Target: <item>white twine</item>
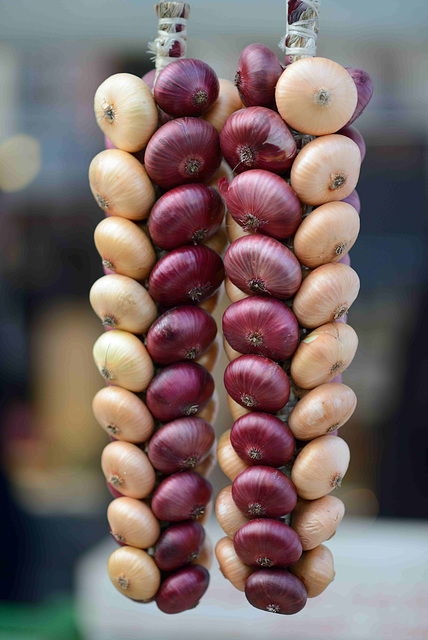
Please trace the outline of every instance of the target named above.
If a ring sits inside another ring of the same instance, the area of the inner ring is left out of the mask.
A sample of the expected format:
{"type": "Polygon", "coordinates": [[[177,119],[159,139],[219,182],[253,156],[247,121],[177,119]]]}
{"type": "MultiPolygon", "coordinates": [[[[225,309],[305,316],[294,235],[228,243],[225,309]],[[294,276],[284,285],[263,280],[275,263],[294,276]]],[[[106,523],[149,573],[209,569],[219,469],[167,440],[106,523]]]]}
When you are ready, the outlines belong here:
{"type": "Polygon", "coordinates": [[[160,18],[158,25],[158,35],[154,42],[149,43],[149,47],[148,51],[151,55],[151,59],[155,62],[156,74],[156,78],[160,71],[173,61],[185,57],[187,40],[187,32],[186,27],[187,23],[187,19],[179,17],[172,17],[170,18],[160,18]],[[181,55],[177,57],[170,57],[169,52],[173,43],[178,41],[181,46],[181,55]],[[185,28],[177,33],[175,28],[179,25],[185,28]],[[162,27],[174,27],[171,29],[165,29],[162,27]]]}
{"type": "Polygon", "coordinates": [[[289,23],[288,8],[288,1],[287,4],[287,26],[286,33],[277,46],[287,55],[296,56],[303,55],[309,57],[315,56],[318,31],[318,21],[320,5],[320,0],[302,0],[307,8],[301,15],[304,15],[308,9],[313,11],[314,15],[308,18],[303,19],[291,24],[289,23]],[[304,39],[304,46],[293,46],[293,43],[300,39],[304,39]],[[288,39],[290,46],[286,45],[288,39]]]}

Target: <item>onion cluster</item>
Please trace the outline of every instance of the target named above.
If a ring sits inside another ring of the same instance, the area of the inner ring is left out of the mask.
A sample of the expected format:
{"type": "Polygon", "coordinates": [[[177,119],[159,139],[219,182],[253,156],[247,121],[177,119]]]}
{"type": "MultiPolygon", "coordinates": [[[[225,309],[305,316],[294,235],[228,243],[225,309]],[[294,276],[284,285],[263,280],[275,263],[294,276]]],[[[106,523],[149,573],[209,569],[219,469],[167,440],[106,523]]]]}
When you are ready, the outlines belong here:
{"type": "MultiPolygon", "coordinates": [[[[202,525],[209,516],[212,505],[212,487],[206,478],[215,465],[215,435],[210,422],[216,417],[217,405],[211,373],[220,353],[216,324],[210,313],[216,306],[224,276],[222,257],[227,239],[224,227],[225,205],[216,185],[220,176],[232,177],[229,168],[220,167],[222,159],[219,134],[226,119],[242,105],[237,89],[229,81],[219,81],[213,69],[204,62],[185,58],[171,51],[169,63],[157,76],[154,71],[140,79],[129,74],[117,74],[104,82],[95,95],[95,112],[106,139],[107,149],[94,157],[89,172],[90,186],[95,199],[106,215],[95,230],[95,242],[106,274],[95,283],[90,294],[91,304],[106,330],[94,346],[94,360],[107,385],[96,394],[93,403],[94,416],[112,439],[102,453],[102,468],[114,500],[107,508],[111,534],[120,546],[110,557],[108,570],[111,581],[124,595],[141,602],[155,601],[164,613],[176,613],[195,607],[208,587],[212,548],[202,525]]],[[[166,3],[156,11],[176,11],[175,3],[166,3]]]]}
{"type": "MultiPolygon", "coordinates": [[[[219,494],[216,504],[216,516],[227,537],[218,542],[215,552],[223,574],[257,609],[290,615],[303,609],[307,599],[319,595],[335,577],[332,554],[321,544],[333,536],[345,512],[342,501],[328,494],[340,485],[349,463],[349,447],[336,431],[350,419],[356,407],[356,395],[340,378],[354,357],[358,342],[355,331],[346,323],[348,311],[359,292],[359,277],[351,267],[348,254],[359,233],[359,201],[355,189],[365,151],[364,138],[350,125],[363,110],[371,96],[371,81],[365,72],[345,69],[331,60],[303,56],[283,69],[274,54],[263,45],[254,44],[243,50],[235,80],[246,109],[231,115],[219,135],[222,152],[236,174],[232,180],[223,177],[217,184],[228,208],[227,227],[230,244],[225,256],[226,292],[231,303],[223,315],[224,348],[230,361],[223,376],[234,424],[220,439],[217,450],[220,467],[232,483],[219,494]]],[[[289,3],[289,22],[297,21],[304,3],[289,3]]]]}

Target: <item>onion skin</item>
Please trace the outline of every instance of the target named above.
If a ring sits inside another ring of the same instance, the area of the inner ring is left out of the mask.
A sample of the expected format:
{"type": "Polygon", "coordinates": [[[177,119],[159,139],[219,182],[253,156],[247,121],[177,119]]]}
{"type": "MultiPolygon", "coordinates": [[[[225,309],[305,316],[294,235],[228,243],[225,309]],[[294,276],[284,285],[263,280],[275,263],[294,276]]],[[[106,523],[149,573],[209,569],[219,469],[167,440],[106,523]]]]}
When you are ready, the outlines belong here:
{"type": "Polygon", "coordinates": [[[353,123],[362,113],[367,105],[370,101],[373,94],[373,81],[368,73],[360,69],[348,67],[347,70],[354,82],[357,89],[358,97],[358,101],[354,113],[346,124],[347,127],[353,123]]]}
{"type": "Polygon", "coordinates": [[[364,159],[366,154],[366,145],[364,139],[362,135],[355,127],[351,126],[346,126],[338,131],[337,133],[345,136],[349,138],[355,142],[359,148],[361,156],[361,163],[364,159]]]}
{"type": "Polygon", "coordinates": [[[354,190],[348,197],[343,199],[342,202],[345,202],[349,204],[354,207],[358,214],[360,214],[361,209],[361,205],[360,200],[358,194],[356,190],[354,190]]]}
{"type": "Polygon", "coordinates": [[[237,507],[233,500],[232,493],[232,485],[228,485],[220,491],[216,499],[215,510],[218,522],[223,530],[229,538],[233,538],[237,530],[249,520],[237,507]]]}
{"type": "Polygon", "coordinates": [[[161,520],[172,522],[184,520],[197,520],[203,515],[212,495],[212,488],[209,482],[204,478],[198,474],[192,471],[183,471],[169,476],[164,479],[154,492],[152,500],[152,509],[155,516],[161,520]]]}
{"type": "Polygon", "coordinates": [[[253,466],[240,473],[232,483],[232,497],[237,507],[249,518],[258,518],[262,517],[273,518],[281,517],[291,512],[296,505],[297,495],[294,485],[284,473],[277,469],[266,466],[253,466]]]}
{"type": "Polygon", "coordinates": [[[241,561],[250,566],[259,567],[287,567],[299,560],[302,554],[302,545],[296,532],[289,526],[277,520],[259,518],[251,521],[241,527],[235,534],[233,541],[235,550],[241,561]]]}
{"type": "Polygon", "coordinates": [[[229,537],[224,537],[218,541],[215,550],[216,555],[219,565],[220,570],[225,578],[229,580],[234,587],[240,591],[245,592],[245,582],[254,570],[255,569],[246,565],[238,558],[232,541],[229,537]]]}
{"type": "Polygon", "coordinates": [[[155,483],[155,474],[153,468],[146,455],[140,448],[133,444],[125,442],[113,441],[106,446],[102,453],[101,461],[102,469],[108,483],[116,489],[120,490],[121,495],[133,498],[140,499],[144,498],[150,494],[154,487],[155,483]]]}
{"type": "Polygon", "coordinates": [[[333,580],[335,576],[333,557],[330,550],[325,545],[321,545],[310,551],[304,552],[299,561],[290,568],[290,571],[302,581],[307,591],[308,598],[313,598],[319,596],[333,580]]]}
{"type": "Polygon", "coordinates": [[[290,237],[296,230],[301,220],[301,205],[295,193],[283,178],[269,171],[254,169],[236,176],[230,184],[225,177],[219,180],[219,189],[234,220],[246,231],[255,231],[281,240],[290,237]]]}
{"type": "Polygon", "coordinates": [[[251,44],[244,49],[241,53],[235,78],[235,83],[238,89],[242,101],[246,107],[259,106],[269,107],[274,102],[275,96],[275,87],[278,80],[282,73],[282,66],[275,54],[266,46],[262,44],[251,44]]]}
{"type": "Polygon", "coordinates": [[[299,333],[298,322],[292,311],[281,301],[274,299],[269,299],[259,296],[253,296],[234,303],[228,307],[224,313],[222,322],[224,336],[232,348],[242,354],[255,354],[265,356],[276,361],[282,361],[291,357],[297,348],[299,333]]]}
{"type": "Polygon", "coordinates": [[[197,117],[206,113],[213,105],[217,99],[219,92],[219,81],[213,69],[206,63],[197,59],[183,58],[171,62],[159,73],[154,88],[154,98],[159,107],[168,114],[176,118],[187,116],[197,117]]]}
{"type": "Polygon", "coordinates": [[[180,418],[162,426],[151,438],[148,448],[148,457],[155,469],[167,474],[173,473],[185,469],[192,469],[206,458],[214,442],[215,436],[211,425],[203,419],[195,417],[180,418]]]}
{"type": "Polygon", "coordinates": [[[229,363],[224,373],[224,384],[229,395],[237,402],[247,408],[257,411],[274,413],[283,407],[288,402],[290,391],[290,386],[288,378],[283,369],[275,362],[263,356],[253,355],[243,355],[229,363]]]}
{"type": "Polygon", "coordinates": [[[180,118],[166,123],[155,132],[147,146],[145,156],[145,165],[147,173],[157,185],[166,190],[183,184],[199,182],[209,182],[219,167],[222,159],[218,133],[210,123],[198,118],[180,118]]]}
{"type": "Polygon", "coordinates": [[[158,521],[153,514],[149,506],[140,500],[127,497],[120,497],[109,504],[107,515],[112,536],[121,545],[126,545],[146,549],[154,545],[159,537],[160,533],[160,526],[158,521]]]}
{"type": "Polygon", "coordinates": [[[165,579],[160,588],[156,596],[156,602],[159,609],[165,613],[172,614],[178,613],[196,607],[200,599],[207,590],[209,582],[209,573],[205,568],[199,565],[191,565],[177,571],[165,579]]]}
{"type": "Polygon", "coordinates": [[[232,283],[248,295],[261,295],[270,296],[281,299],[286,299],[294,295],[300,286],[302,278],[300,266],[294,254],[277,240],[263,235],[255,234],[238,239],[227,250],[224,261],[225,270],[232,283]]]}
{"type": "Polygon", "coordinates": [[[146,400],[147,405],[153,416],[162,422],[167,422],[183,416],[189,416],[199,412],[208,402],[214,390],[214,382],[212,376],[200,364],[187,362],[179,362],[168,366],[155,376],[147,391],[146,400]]]}
{"type": "Polygon", "coordinates": [[[165,530],[164,530],[156,544],[154,556],[154,560],[161,571],[173,571],[195,560],[201,552],[205,537],[205,531],[200,523],[193,521],[186,521],[171,525],[165,530]]]}
{"type": "Polygon", "coordinates": [[[307,598],[306,590],[302,582],[294,575],[283,569],[261,569],[250,575],[246,583],[245,590],[245,595],[252,606],[270,612],[288,615],[297,613],[305,606],[307,598]]]}
{"type": "Polygon", "coordinates": [[[293,511],[291,525],[298,535],[302,544],[303,550],[307,551],[313,549],[322,543],[330,539],[335,533],[345,513],[345,506],[339,498],[331,495],[327,495],[321,498],[313,500],[306,500],[298,497],[296,506],[293,511]]]}
{"type": "Polygon", "coordinates": [[[227,120],[220,135],[221,150],[225,159],[232,169],[237,173],[252,169],[263,169],[280,174],[285,172],[291,165],[296,154],[296,144],[290,130],[278,114],[267,108],[258,106],[239,110],[231,115],[227,120]]]}
{"type": "Polygon", "coordinates": [[[154,597],[159,588],[161,578],[159,570],[150,555],[143,550],[127,546],[123,546],[114,551],[110,556],[108,563],[108,572],[110,579],[115,587],[124,595],[131,599],[139,601],[147,601],[154,597]]]}
{"type": "Polygon", "coordinates": [[[220,133],[228,117],[233,113],[243,107],[237,88],[229,80],[225,79],[219,78],[219,94],[217,100],[208,112],[202,117],[207,121],[211,123],[216,129],[220,133]]]}
{"type": "Polygon", "coordinates": [[[244,470],[249,467],[237,454],[231,444],[230,437],[230,430],[228,430],[223,432],[219,440],[217,448],[217,458],[221,469],[226,476],[232,481],[244,470]]]}
{"type": "Polygon", "coordinates": [[[288,426],[273,415],[266,413],[250,413],[238,419],[231,428],[230,439],[233,447],[243,461],[250,465],[262,465],[276,467],[286,464],[293,456],[295,449],[295,443],[293,435],[288,426]]]}
{"type": "Polygon", "coordinates": [[[98,391],[94,398],[92,406],[94,415],[99,424],[109,435],[114,437],[119,440],[123,440],[133,443],[140,443],[146,441],[151,435],[154,428],[154,421],[152,416],[144,403],[138,396],[127,390],[120,387],[112,386],[108,386],[98,391]]]}
{"type": "Polygon", "coordinates": [[[170,364],[183,360],[193,360],[201,357],[207,352],[216,337],[217,329],[215,321],[209,313],[197,307],[189,306],[180,306],[166,311],[152,324],[147,335],[147,349],[154,361],[162,365],[170,364]]]}
{"type": "Polygon", "coordinates": [[[177,187],[167,192],[156,202],[151,211],[149,221],[149,232],[154,243],[161,248],[170,250],[185,244],[199,244],[213,235],[220,225],[224,217],[225,207],[219,194],[214,188],[203,184],[190,184],[177,187]]]}
{"type": "Polygon", "coordinates": [[[173,250],[161,259],[152,270],[149,280],[149,292],[156,301],[168,307],[190,302],[199,303],[210,297],[223,281],[224,275],[224,267],[221,259],[213,250],[203,246],[184,246],[173,250]]]}

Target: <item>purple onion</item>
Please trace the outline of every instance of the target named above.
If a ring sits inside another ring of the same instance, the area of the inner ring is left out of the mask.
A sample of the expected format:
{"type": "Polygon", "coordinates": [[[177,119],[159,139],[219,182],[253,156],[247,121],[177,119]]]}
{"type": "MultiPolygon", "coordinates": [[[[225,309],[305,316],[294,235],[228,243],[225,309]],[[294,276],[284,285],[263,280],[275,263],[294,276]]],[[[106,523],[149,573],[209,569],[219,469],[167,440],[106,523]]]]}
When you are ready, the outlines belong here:
{"type": "Polygon", "coordinates": [[[276,84],[283,70],[281,64],[275,54],[266,46],[262,44],[251,44],[244,49],[241,53],[235,78],[235,84],[237,87],[242,101],[246,107],[257,106],[268,106],[275,100],[275,90],[276,84]]]}
{"type": "Polygon", "coordinates": [[[242,355],[229,363],[224,373],[224,384],[229,395],[240,405],[255,411],[274,413],[284,407],[289,398],[290,390],[290,383],[287,375],[277,363],[263,356],[255,355],[242,355]]]}
{"type": "Polygon", "coordinates": [[[373,82],[369,74],[363,70],[349,67],[346,69],[353,79],[357,89],[358,97],[358,101],[353,115],[345,126],[347,127],[353,123],[362,113],[370,101],[373,94],[373,82]]]}
{"type": "Polygon", "coordinates": [[[270,518],[281,517],[291,512],[295,507],[297,500],[297,492],[291,480],[281,471],[269,466],[252,466],[240,473],[232,483],[232,496],[236,505],[246,517],[255,518],[265,517],[270,518]]]}
{"type": "Polygon", "coordinates": [[[250,604],[255,607],[264,611],[275,613],[288,615],[297,613],[305,606],[307,599],[307,592],[302,582],[294,575],[283,569],[262,569],[251,574],[247,580],[245,587],[245,594],[250,604]]]}
{"type": "Polygon", "coordinates": [[[203,515],[212,495],[212,488],[210,483],[203,477],[193,471],[183,471],[169,476],[164,479],[154,492],[151,505],[154,515],[160,520],[170,522],[175,522],[185,520],[196,520],[203,515]]]}
{"type": "Polygon", "coordinates": [[[278,418],[268,413],[255,413],[251,412],[237,419],[231,429],[230,438],[232,446],[241,459],[249,465],[266,465],[276,467],[286,464],[292,457],[295,451],[295,440],[289,427],[278,418]]]}
{"type": "Polygon", "coordinates": [[[195,521],[185,521],[171,525],[162,533],[155,546],[154,560],[156,564],[161,571],[174,571],[195,560],[200,554],[205,538],[205,531],[201,524],[195,521]]]}
{"type": "Polygon", "coordinates": [[[241,561],[250,566],[261,567],[276,567],[285,568],[296,562],[302,556],[302,545],[296,532],[289,526],[277,520],[260,518],[252,520],[240,527],[234,536],[233,541],[235,550],[241,561]]]}
{"type": "Polygon", "coordinates": [[[348,266],[351,266],[351,261],[349,253],[346,253],[339,261],[338,259],[338,263],[340,263],[344,264],[348,266]]]}
{"type": "Polygon", "coordinates": [[[177,418],[196,414],[207,404],[214,390],[214,382],[210,373],[203,367],[196,363],[179,362],[168,366],[155,376],[149,385],[146,396],[146,404],[154,417],[162,422],[168,422],[177,418]]]}
{"type": "Polygon", "coordinates": [[[154,68],[145,73],[142,77],[142,79],[147,85],[152,91],[156,74],[156,69],[154,68]]]}
{"type": "Polygon", "coordinates": [[[343,200],[343,202],[347,202],[348,203],[355,208],[358,214],[360,214],[361,209],[361,205],[360,200],[358,194],[356,190],[354,190],[348,197],[343,200]]]}
{"type": "Polygon", "coordinates": [[[192,565],[179,570],[167,577],[161,585],[156,597],[156,602],[159,609],[165,613],[173,614],[192,609],[198,605],[200,599],[207,590],[209,582],[209,573],[205,568],[199,565],[192,565]]]}
{"type": "Polygon", "coordinates": [[[211,107],[217,99],[219,92],[219,82],[216,74],[210,66],[201,60],[188,58],[184,58],[172,62],[165,67],[159,74],[154,87],[154,98],[159,107],[168,114],[174,117],[192,116],[196,117],[204,115],[211,107]]]}
{"type": "Polygon", "coordinates": [[[362,135],[355,127],[347,125],[347,126],[343,128],[336,133],[343,135],[349,138],[355,142],[359,148],[361,156],[361,163],[364,159],[366,154],[366,147],[364,139],[362,135]]]}

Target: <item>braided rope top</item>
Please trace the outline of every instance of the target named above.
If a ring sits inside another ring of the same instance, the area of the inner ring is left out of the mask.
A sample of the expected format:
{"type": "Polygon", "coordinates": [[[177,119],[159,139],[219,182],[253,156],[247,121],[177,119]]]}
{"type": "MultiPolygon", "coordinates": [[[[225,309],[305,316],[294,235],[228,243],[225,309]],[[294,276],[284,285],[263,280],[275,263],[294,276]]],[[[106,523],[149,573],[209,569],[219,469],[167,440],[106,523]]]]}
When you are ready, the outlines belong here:
{"type": "Polygon", "coordinates": [[[303,0],[302,4],[296,9],[290,16],[288,12],[288,0],[287,1],[287,26],[286,33],[278,44],[279,48],[292,58],[292,62],[302,57],[311,57],[316,55],[316,47],[318,32],[320,0],[303,0]],[[297,14],[293,22],[289,21],[296,12],[297,14]]]}

